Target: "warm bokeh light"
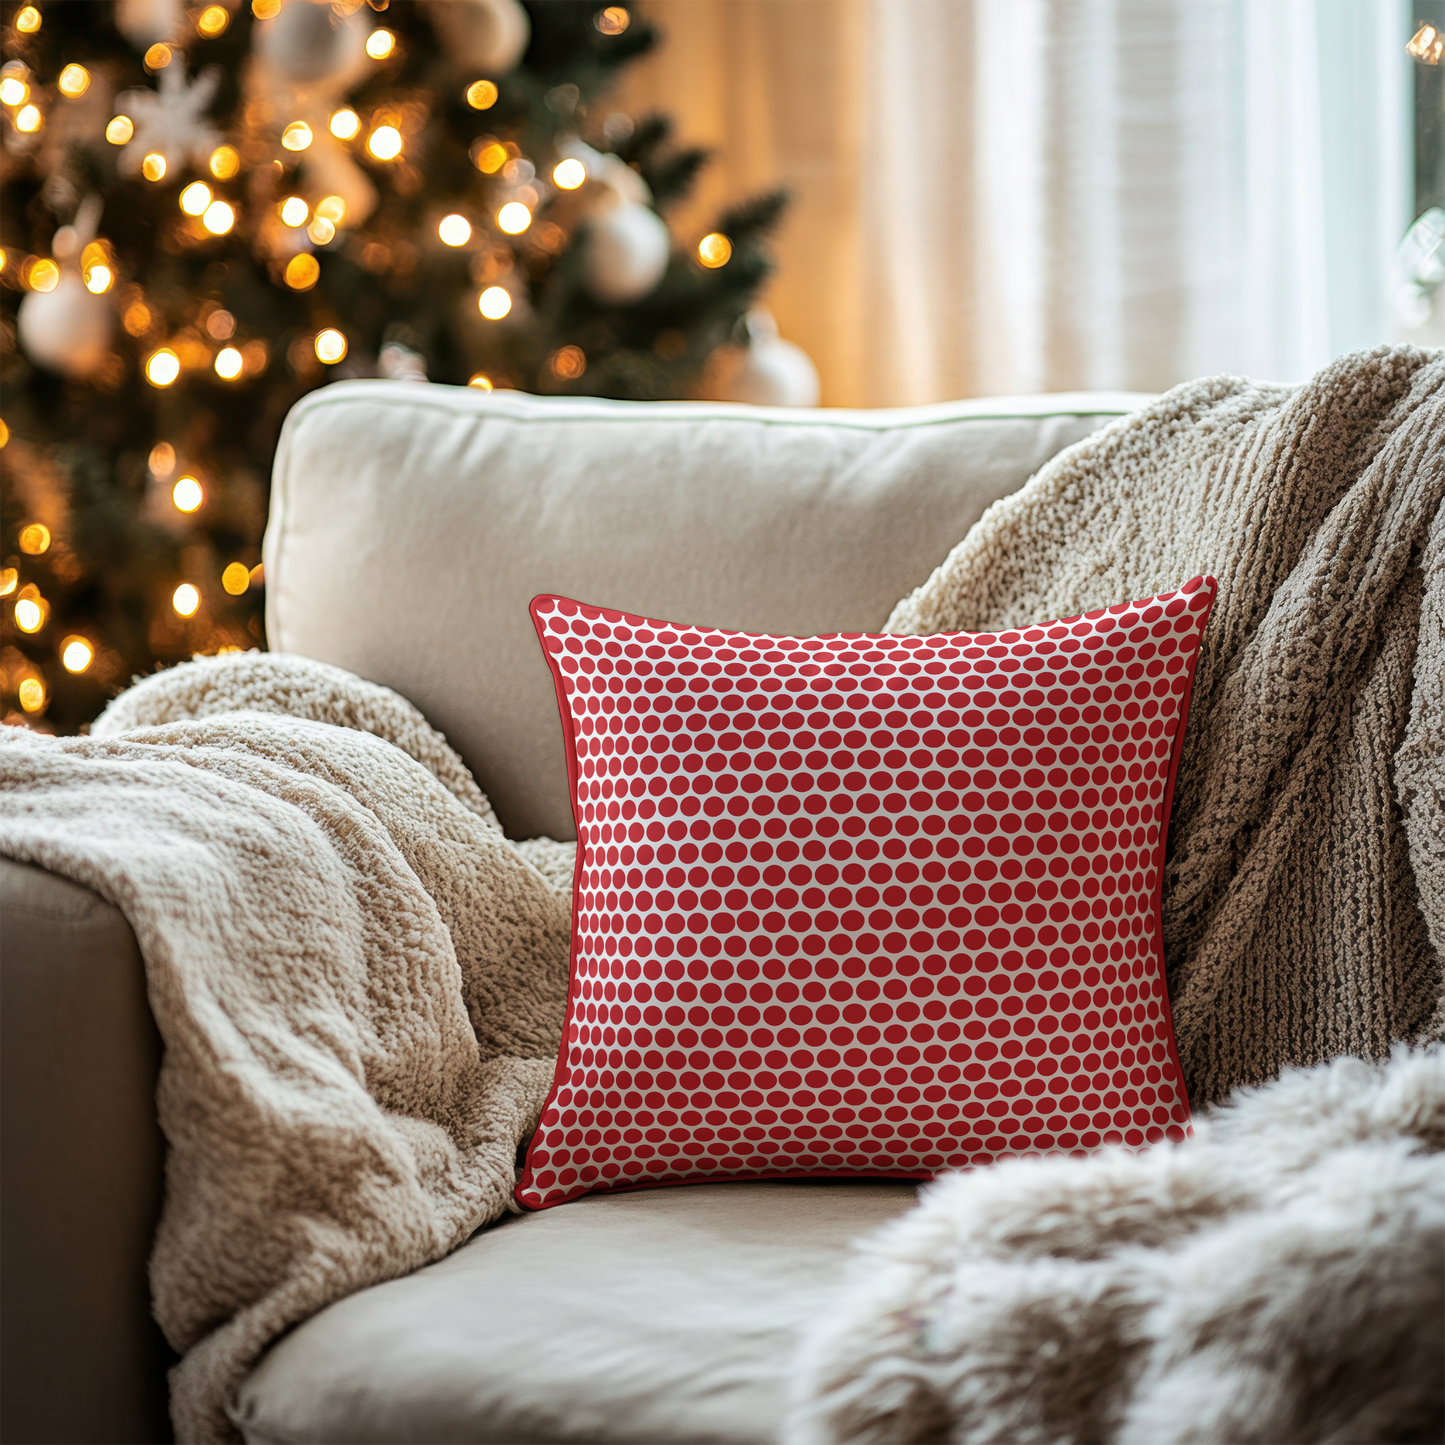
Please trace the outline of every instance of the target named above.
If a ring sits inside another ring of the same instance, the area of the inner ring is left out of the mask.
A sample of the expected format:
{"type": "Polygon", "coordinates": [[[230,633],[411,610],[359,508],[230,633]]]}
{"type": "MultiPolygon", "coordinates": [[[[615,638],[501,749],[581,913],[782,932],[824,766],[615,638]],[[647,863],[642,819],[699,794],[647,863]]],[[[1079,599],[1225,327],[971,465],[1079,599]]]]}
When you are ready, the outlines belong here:
{"type": "Polygon", "coordinates": [[[197,610],[200,603],[200,593],[196,587],[188,583],[182,583],[175,590],[172,597],[172,607],[177,614],[183,617],[191,617],[197,610]]]}
{"type": "Polygon", "coordinates": [[[43,123],[43,116],[39,109],[33,104],[27,104],[20,109],[14,120],[15,128],[24,133],[32,133],[38,131],[43,123]]]}
{"type": "Polygon", "coordinates": [[[54,290],[60,280],[60,271],[55,262],[46,258],[39,258],[31,264],[25,279],[31,290],[42,292],[48,292],[54,290]]]}
{"type": "Polygon", "coordinates": [[[578,188],[585,182],[587,175],[585,165],[581,161],[574,158],[568,158],[560,162],[553,170],[552,179],[559,188],[569,190],[578,188]]]}
{"type": "Polygon", "coordinates": [[[180,360],[176,353],[169,348],[161,348],[151,354],[146,363],[146,379],[153,385],[159,387],[169,386],[178,378],[181,368],[180,360]]]}
{"type": "Polygon", "coordinates": [[[113,274],[110,268],[102,264],[98,264],[89,268],[85,275],[84,280],[87,290],[94,294],[102,294],[109,289],[113,282],[113,274]]]}
{"type": "Polygon", "coordinates": [[[214,369],[217,375],[226,380],[234,379],[241,374],[244,364],[242,353],[236,347],[225,347],[216,355],[214,369]]]}
{"type": "Polygon", "coordinates": [[[19,534],[19,544],[21,551],[29,555],[39,555],[47,551],[51,543],[51,534],[49,528],[41,523],[33,523],[24,527],[19,534]]]}
{"type": "Polygon", "coordinates": [[[710,269],[715,269],[724,266],[732,256],[732,244],[728,237],[720,233],[711,233],[702,238],[697,247],[698,257],[702,265],[710,269]]]}
{"type": "Polygon", "coordinates": [[[360,116],[351,108],[342,108],[332,114],[329,123],[330,132],[338,139],[349,140],[355,137],[361,128],[360,116]]]}
{"type": "Polygon", "coordinates": [[[259,563],[250,570],[249,586],[254,589],[264,586],[264,565],[259,563]]]}
{"type": "Polygon", "coordinates": [[[497,215],[497,223],[500,229],[508,234],[519,234],[525,231],[531,223],[532,217],[531,210],[524,204],[518,201],[512,201],[502,206],[497,215]]]}
{"type": "Polygon", "coordinates": [[[316,215],[329,221],[335,226],[339,227],[346,218],[347,210],[343,198],[338,195],[329,195],[317,203],[315,210],[316,215]]]}
{"type": "Polygon", "coordinates": [[[291,258],[285,269],[284,276],[285,282],[291,289],[301,291],[311,289],[320,277],[320,267],[314,256],[307,252],[301,252],[291,258]]]}
{"type": "Polygon", "coordinates": [[[512,308],[512,297],[505,288],[498,286],[491,286],[482,291],[478,303],[481,315],[487,319],[496,320],[505,317],[512,308]]]}
{"type": "Polygon", "coordinates": [[[396,37],[389,29],[379,28],[372,31],[366,41],[365,47],[367,55],[375,60],[382,60],[392,55],[396,46],[396,37]]]}
{"type": "Polygon", "coordinates": [[[314,342],[314,349],[318,359],[327,365],[339,363],[347,354],[348,345],[345,335],[335,328],[327,328],[318,333],[314,342]]]}
{"type": "Polygon", "coordinates": [[[174,448],[169,442],[162,441],[155,444],[149,453],[148,460],[149,470],[160,479],[166,477],[174,470],[177,458],[174,448]]]}
{"type": "Polygon", "coordinates": [[[495,104],[499,94],[497,86],[490,80],[481,79],[468,86],[465,94],[467,102],[474,110],[485,110],[495,104]]]}
{"type": "Polygon", "coordinates": [[[143,62],[147,69],[154,71],[158,71],[169,66],[173,58],[172,48],[161,41],[149,46],[144,55],[143,62]]]}
{"type": "Polygon", "coordinates": [[[613,5],[602,9],[595,18],[596,28],[605,35],[614,36],[622,33],[629,27],[631,16],[625,7],[613,5]]]}
{"type": "Polygon", "coordinates": [[[236,214],[233,207],[226,202],[217,200],[212,202],[206,209],[202,217],[202,223],[206,230],[215,235],[219,236],[227,234],[235,224],[236,214]]]}
{"type": "Polygon", "coordinates": [[[454,213],[443,218],[438,225],[438,235],[447,246],[458,247],[465,245],[470,239],[472,231],[471,223],[464,217],[454,213]]]}
{"type": "Polygon", "coordinates": [[[280,12],[283,7],[283,0],[252,0],[251,8],[254,18],[262,21],[274,19],[280,12]]]}
{"type": "Polygon", "coordinates": [[[17,689],[17,695],[23,709],[27,712],[36,713],[42,710],[46,704],[47,696],[43,680],[33,675],[23,678],[17,689]]]}
{"type": "Polygon", "coordinates": [[[315,245],[328,245],[335,237],[336,229],[332,222],[318,215],[307,229],[307,234],[315,245]]]}
{"type": "Polygon", "coordinates": [[[85,94],[91,82],[90,72],[83,65],[72,63],[65,66],[61,71],[57,81],[57,86],[61,94],[72,100],[85,94]]]}
{"type": "Polygon", "coordinates": [[[61,661],[66,670],[74,674],[82,673],[89,667],[94,657],[94,649],[88,640],[78,635],[70,635],[61,644],[61,661]]]}
{"type": "Polygon", "coordinates": [[[202,181],[196,181],[184,187],[179,198],[179,205],[183,212],[191,216],[201,216],[211,203],[213,195],[210,187],[202,181]]]}
{"type": "Polygon", "coordinates": [[[1423,23],[1408,43],[1406,49],[1411,56],[1428,64],[1433,65],[1439,64],[1445,49],[1445,37],[1432,25],[1423,23]]]}
{"type": "Polygon", "coordinates": [[[118,146],[126,144],[132,139],[134,132],[134,126],[129,117],[122,115],[117,115],[108,123],[105,132],[105,137],[108,142],[118,146]]]}
{"type": "Polygon", "coordinates": [[[11,74],[0,79],[0,103],[13,107],[22,104],[29,96],[29,86],[19,75],[11,74]]]}
{"type": "Polygon", "coordinates": [[[172,492],[172,500],[177,509],[185,513],[191,513],[198,510],[204,500],[204,492],[198,480],[190,476],[181,476],[174,485],[172,492]]]}
{"type": "Polygon", "coordinates": [[[128,306],[123,315],[123,325],[128,334],[138,338],[149,330],[152,319],[149,309],[142,303],[138,301],[128,306]]]}
{"type": "Polygon", "coordinates": [[[236,149],[228,145],[222,145],[211,153],[208,164],[211,174],[216,178],[222,180],[232,179],[240,170],[240,157],[236,149]]]}
{"type": "Polygon", "coordinates": [[[214,339],[223,341],[228,339],[233,335],[236,328],[235,317],[228,311],[218,308],[207,316],[205,325],[207,333],[214,339]]]}
{"type": "Polygon", "coordinates": [[[32,34],[41,28],[42,20],[39,10],[31,5],[27,5],[18,12],[14,21],[15,29],[25,34],[32,34]]]}
{"type": "Polygon", "coordinates": [[[397,126],[385,124],[375,128],[368,137],[367,149],[374,158],[384,161],[396,159],[402,152],[402,138],[397,126]]]}
{"type": "Polygon", "coordinates": [[[582,349],[574,345],[567,345],[555,352],[549,360],[549,365],[554,375],[565,380],[574,380],[582,376],[586,369],[587,363],[585,354],[582,349]]]}
{"type": "Polygon", "coordinates": [[[17,627],[23,632],[32,633],[39,631],[44,624],[48,610],[43,601],[37,597],[21,596],[14,605],[14,620],[17,627]]]}
{"type": "Polygon", "coordinates": [[[0,596],[9,596],[15,591],[18,584],[18,570],[14,567],[6,567],[0,570],[0,596]]]}
{"type": "Polygon", "coordinates": [[[214,4],[206,7],[196,19],[196,28],[201,35],[207,38],[213,38],[223,33],[229,25],[230,15],[227,9],[222,5],[214,4]]]}
{"type": "Polygon", "coordinates": [[[280,206],[280,217],[285,224],[293,228],[298,228],[306,224],[309,214],[309,207],[306,201],[298,196],[290,196],[280,206]]]}
{"type": "Polygon", "coordinates": [[[157,182],[163,179],[168,169],[166,158],[160,153],[153,152],[146,155],[142,163],[141,172],[148,181],[157,182]]]}
{"type": "Polygon", "coordinates": [[[293,152],[302,152],[312,144],[313,133],[309,125],[302,121],[294,121],[286,126],[282,132],[281,143],[284,148],[293,152]]]}
{"type": "Polygon", "coordinates": [[[10,436],[10,432],[7,424],[0,418],[0,449],[3,449],[8,443],[10,436]]]}
{"type": "Polygon", "coordinates": [[[250,570],[241,562],[231,562],[223,571],[221,580],[223,588],[229,595],[238,596],[244,594],[250,586],[250,570]]]}
{"type": "Polygon", "coordinates": [[[493,141],[482,147],[476,154],[475,163],[484,174],[494,174],[508,161],[508,152],[503,144],[493,141]]]}
{"type": "Polygon", "coordinates": [[[468,379],[468,386],[490,393],[494,389],[493,382],[485,373],[477,372],[468,379]]]}

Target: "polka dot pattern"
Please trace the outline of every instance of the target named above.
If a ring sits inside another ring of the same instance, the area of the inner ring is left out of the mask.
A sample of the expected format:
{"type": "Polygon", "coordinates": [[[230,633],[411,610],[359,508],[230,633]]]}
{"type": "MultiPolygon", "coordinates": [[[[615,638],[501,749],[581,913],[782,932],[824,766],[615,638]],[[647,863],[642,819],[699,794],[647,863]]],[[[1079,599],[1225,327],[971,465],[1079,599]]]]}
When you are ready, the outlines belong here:
{"type": "Polygon", "coordinates": [[[1198,578],[1162,596],[998,635],[769,637],[677,626],[544,595],[531,608],[558,687],[579,836],[569,1006],[557,1075],[516,1196],[537,1209],[593,1190],[728,1177],[873,1175],[920,1177],[1009,1155],[1183,1138],[1190,1119],[1170,1027],[1159,934],[1160,866],[1175,759],[1214,579],[1198,578]]]}

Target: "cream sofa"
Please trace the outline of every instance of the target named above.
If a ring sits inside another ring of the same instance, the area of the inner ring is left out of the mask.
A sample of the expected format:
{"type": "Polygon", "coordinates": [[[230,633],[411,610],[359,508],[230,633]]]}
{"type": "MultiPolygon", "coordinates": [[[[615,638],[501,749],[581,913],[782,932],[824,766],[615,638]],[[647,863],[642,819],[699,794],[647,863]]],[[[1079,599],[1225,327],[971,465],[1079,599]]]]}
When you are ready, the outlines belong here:
{"type": "MultiPolygon", "coordinates": [[[[1051,396],[874,412],[789,412],[710,404],[645,405],[493,394],[407,383],[352,382],[314,392],[291,413],[278,452],[265,554],[270,646],[336,663],[409,696],[464,755],[512,837],[573,837],[554,693],[525,609],[533,594],[550,590],[654,616],[789,633],[874,629],[983,513],[1058,451],[1146,400],[1129,394],[1051,396]]],[[[251,1442],[749,1442],[773,1439],[797,1328],[825,1302],[849,1240],[909,1206],[914,1190],[904,1183],[752,1183],[682,1187],[590,1198],[484,1229],[445,1261],[338,1302],[276,1343],[240,1390],[233,1417],[251,1442]]],[[[144,1260],[161,1201],[163,1149],[152,1102],[161,1044],[146,1006],[142,960],[124,916],[85,889],[35,868],[0,862],[4,1158],[0,1434],[6,1442],[166,1440],[165,1347],[148,1315],[144,1260]]]]}

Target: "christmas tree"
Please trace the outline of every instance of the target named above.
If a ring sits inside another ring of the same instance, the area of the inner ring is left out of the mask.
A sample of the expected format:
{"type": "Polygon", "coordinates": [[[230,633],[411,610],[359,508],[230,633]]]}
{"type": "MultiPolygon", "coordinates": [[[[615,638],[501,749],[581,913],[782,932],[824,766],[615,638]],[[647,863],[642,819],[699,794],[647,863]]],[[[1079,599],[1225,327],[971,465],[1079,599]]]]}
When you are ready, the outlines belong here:
{"type": "Polygon", "coordinates": [[[263,645],[261,546],[271,459],[283,416],[301,394],[334,378],[378,375],[534,391],[648,399],[693,396],[745,331],[748,306],[771,269],[765,241],[785,202],[775,193],[733,207],[703,236],[673,237],[664,215],[688,190],[707,155],[674,145],[667,119],[609,113],[604,98],[619,69],[659,40],[635,9],[588,0],[240,0],[188,6],[181,0],[53,1],[3,5],[3,195],[0,199],[0,459],[4,475],[0,706],[6,720],[73,732],[135,675],[193,654],[263,645]]]}

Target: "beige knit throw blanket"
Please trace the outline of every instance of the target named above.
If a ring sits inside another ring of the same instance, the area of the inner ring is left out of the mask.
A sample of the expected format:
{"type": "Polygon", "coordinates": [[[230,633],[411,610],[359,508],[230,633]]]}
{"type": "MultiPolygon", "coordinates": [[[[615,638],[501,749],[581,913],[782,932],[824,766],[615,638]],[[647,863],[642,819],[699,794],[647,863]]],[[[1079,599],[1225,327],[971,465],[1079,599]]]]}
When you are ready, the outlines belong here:
{"type": "Polygon", "coordinates": [[[157,1107],[168,1145],[165,1205],[150,1265],[155,1315],[182,1360],[172,1375],[172,1416],[180,1441],[238,1440],[224,1409],[240,1379],[275,1335],[341,1296],[439,1259],[508,1206],[517,1143],[533,1129],[552,1076],[566,991],[569,901],[505,839],[465,766],[409,703],[338,669],[296,659],[252,655],[198,662],[155,676],[120,697],[87,738],[51,739],[0,728],[0,852],[86,884],[125,912],[145,957],[150,1002],[165,1044],[157,1107]]]}
{"type": "Polygon", "coordinates": [[[994,504],[936,573],[892,613],[889,631],[1000,630],[1154,594],[1202,572],[1221,584],[1198,664],[1173,807],[1163,897],[1164,940],[1174,1023],[1187,1084],[1196,1105],[1276,1075],[1282,1067],[1350,1054],[1379,1059],[1394,1039],[1440,1036],[1445,911],[1445,354],[1384,348],[1343,358],[1301,387],[1280,387],[1226,376],[1183,385],[1062,453],[1017,493],[994,504]]]}

